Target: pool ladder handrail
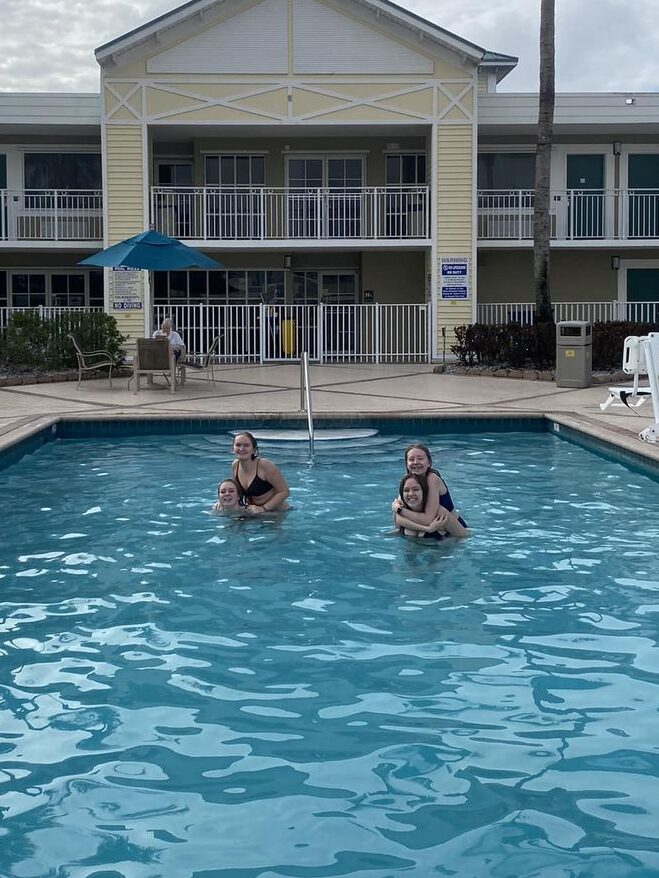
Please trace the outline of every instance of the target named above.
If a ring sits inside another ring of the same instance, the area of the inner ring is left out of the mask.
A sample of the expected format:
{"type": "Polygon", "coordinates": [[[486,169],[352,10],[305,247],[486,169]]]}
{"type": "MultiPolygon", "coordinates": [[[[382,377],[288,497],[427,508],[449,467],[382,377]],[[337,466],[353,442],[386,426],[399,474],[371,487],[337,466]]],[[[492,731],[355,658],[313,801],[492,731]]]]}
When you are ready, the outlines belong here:
{"type": "Polygon", "coordinates": [[[314,453],[314,429],[310,382],[309,373],[309,356],[306,350],[302,352],[300,359],[300,409],[307,412],[307,419],[309,439],[309,450],[312,457],[314,453]]]}

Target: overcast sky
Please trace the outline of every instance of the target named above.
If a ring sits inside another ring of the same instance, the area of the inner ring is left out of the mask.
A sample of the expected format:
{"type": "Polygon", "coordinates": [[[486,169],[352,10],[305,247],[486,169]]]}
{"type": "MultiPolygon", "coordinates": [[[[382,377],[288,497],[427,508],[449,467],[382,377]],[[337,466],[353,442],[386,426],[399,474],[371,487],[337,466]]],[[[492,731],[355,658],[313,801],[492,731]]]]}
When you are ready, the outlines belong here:
{"type": "MultiPolygon", "coordinates": [[[[169,0],[0,0],[0,91],[99,91],[99,73],[93,54],[94,48],[180,5],[169,0]]],[[[659,6],[656,0],[557,0],[557,89],[563,91],[659,91],[659,6]]],[[[537,91],[537,37],[540,0],[398,0],[400,5],[485,48],[519,57],[519,66],[499,87],[507,91],[537,91]]]]}

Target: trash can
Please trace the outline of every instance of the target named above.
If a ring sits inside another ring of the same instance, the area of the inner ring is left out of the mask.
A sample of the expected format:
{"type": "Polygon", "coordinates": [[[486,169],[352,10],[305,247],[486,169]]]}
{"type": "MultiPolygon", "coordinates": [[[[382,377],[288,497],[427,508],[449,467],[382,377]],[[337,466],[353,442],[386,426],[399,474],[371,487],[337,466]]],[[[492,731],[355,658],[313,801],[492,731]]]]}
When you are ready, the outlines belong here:
{"type": "Polygon", "coordinates": [[[295,353],[296,345],[296,332],[295,321],[291,319],[286,319],[282,321],[281,337],[282,335],[282,347],[284,355],[291,355],[295,353]]]}
{"type": "Polygon", "coordinates": [[[560,321],[556,327],[556,387],[583,388],[591,386],[592,382],[592,325],[586,321],[560,321]]]}

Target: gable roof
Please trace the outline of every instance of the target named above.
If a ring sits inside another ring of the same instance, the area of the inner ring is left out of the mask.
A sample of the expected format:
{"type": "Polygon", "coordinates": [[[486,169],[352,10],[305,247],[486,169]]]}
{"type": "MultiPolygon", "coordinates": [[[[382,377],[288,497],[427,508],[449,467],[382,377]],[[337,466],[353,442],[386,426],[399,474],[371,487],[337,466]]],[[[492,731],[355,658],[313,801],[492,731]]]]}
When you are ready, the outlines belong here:
{"type": "MultiPolygon", "coordinates": [[[[498,56],[471,42],[466,40],[389,0],[351,0],[356,4],[390,20],[442,46],[460,54],[478,65],[488,54],[500,58],[506,58],[516,63],[512,56],[498,56]]],[[[95,49],[96,60],[102,65],[113,57],[136,47],[152,38],[157,38],[166,31],[196,16],[203,17],[209,12],[225,4],[229,0],[190,0],[182,5],[95,49]]]]}

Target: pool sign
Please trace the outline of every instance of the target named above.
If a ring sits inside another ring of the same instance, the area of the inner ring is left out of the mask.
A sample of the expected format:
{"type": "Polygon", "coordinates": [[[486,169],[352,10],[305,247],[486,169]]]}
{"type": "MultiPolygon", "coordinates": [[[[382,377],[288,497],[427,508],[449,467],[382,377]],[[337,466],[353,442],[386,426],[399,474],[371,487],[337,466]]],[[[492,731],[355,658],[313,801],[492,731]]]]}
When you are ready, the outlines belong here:
{"type": "Polygon", "coordinates": [[[463,256],[444,256],[439,258],[440,290],[440,299],[445,300],[467,300],[469,296],[469,257],[463,256]]]}
{"type": "Polygon", "coordinates": [[[143,309],[143,297],[142,272],[129,266],[117,266],[112,268],[112,308],[116,311],[138,311],[143,309]]]}

